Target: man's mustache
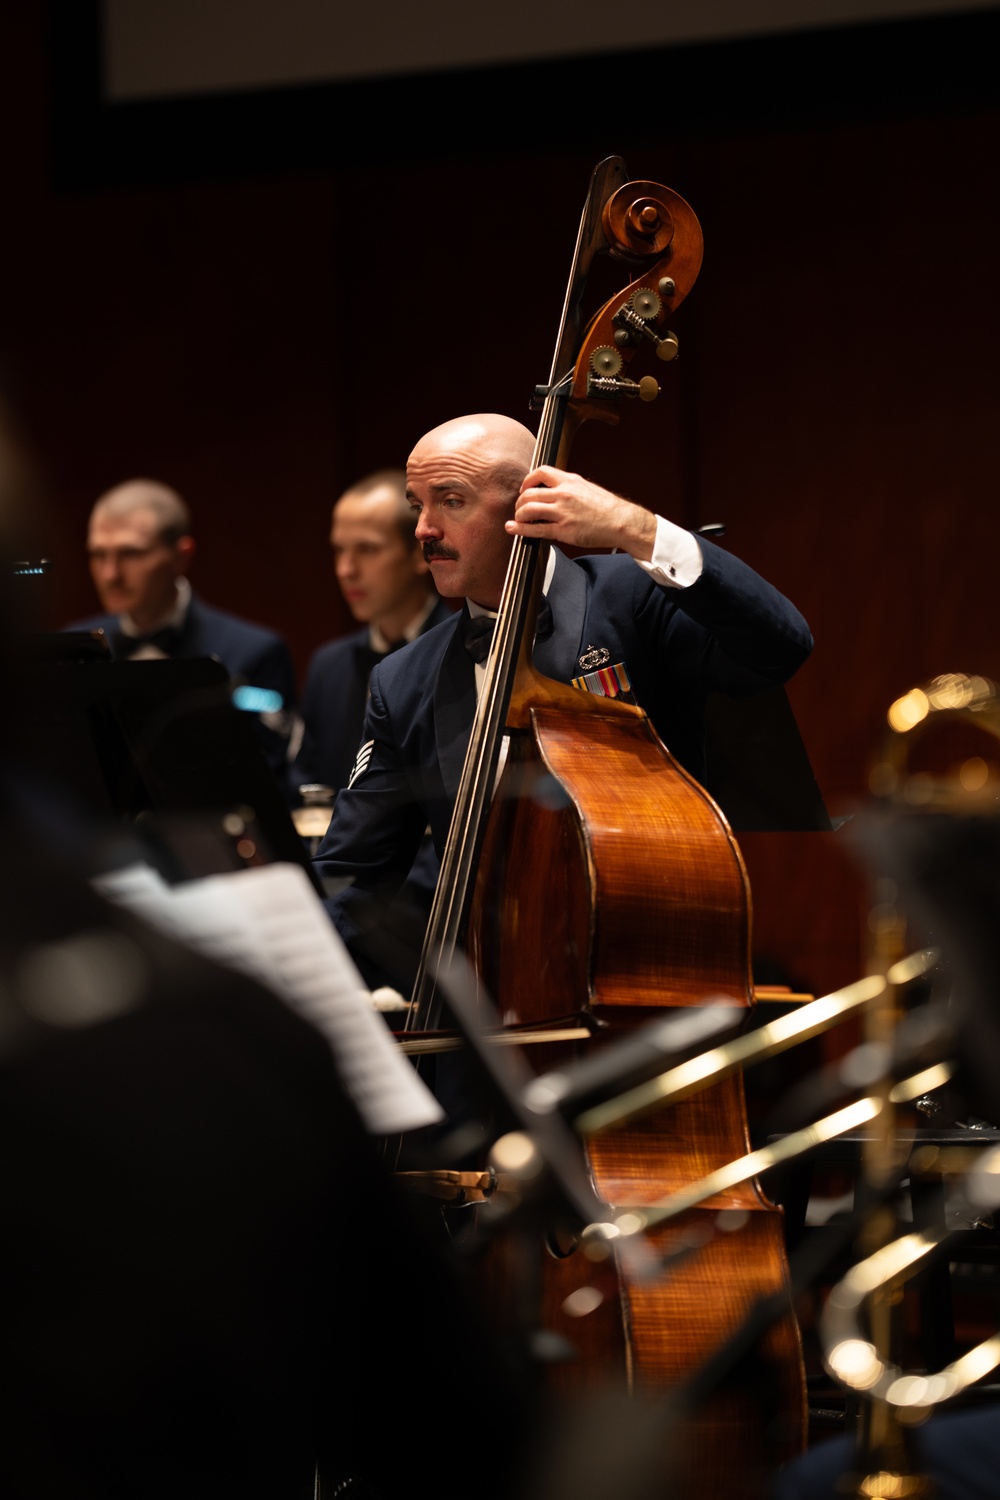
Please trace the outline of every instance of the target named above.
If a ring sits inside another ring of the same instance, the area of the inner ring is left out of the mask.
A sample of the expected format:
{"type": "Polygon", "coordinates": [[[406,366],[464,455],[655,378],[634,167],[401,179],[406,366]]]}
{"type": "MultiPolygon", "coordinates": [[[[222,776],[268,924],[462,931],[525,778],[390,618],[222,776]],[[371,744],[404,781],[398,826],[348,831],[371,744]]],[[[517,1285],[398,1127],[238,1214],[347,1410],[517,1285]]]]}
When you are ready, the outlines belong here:
{"type": "Polygon", "coordinates": [[[455,551],[446,547],[441,543],[431,538],[422,544],[422,551],[425,562],[435,557],[448,560],[458,560],[459,554],[455,551]]]}

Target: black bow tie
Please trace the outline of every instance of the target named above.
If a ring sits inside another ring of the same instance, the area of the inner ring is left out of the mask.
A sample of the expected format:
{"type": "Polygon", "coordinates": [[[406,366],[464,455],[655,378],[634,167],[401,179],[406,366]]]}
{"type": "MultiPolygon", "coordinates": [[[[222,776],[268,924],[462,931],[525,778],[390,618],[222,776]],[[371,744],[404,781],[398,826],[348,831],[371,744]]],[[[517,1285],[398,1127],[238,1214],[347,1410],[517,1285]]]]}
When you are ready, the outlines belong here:
{"type": "Polygon", "coordinates": [[[487,615],[477,615],[466,618],[463,623],[464,644],[472,659],[479,664],[484,663],[489,653],[496,621],[494,616],[487,615]]]}
{"type": "Polygon", "coordinates": [[[128,659],[145,646],[153,646],[169,657],[177,649],[180,639],[180,632],[175,626],[167,626],[143,635],[131,636],[119,629],[111,632],[110,645],[113,658],[119,660],[128,659]]]}
{"type": "MultiPolygon", "coordinates": [[[[483,664],[489,654],[496,618],[488,614],[464,617],[462,627],[466,649],[478,664],[483,664]]],[[[552,612],[547,599],[543,598],[539,607],[536,629],[536,638],[550,634],[553,627],[552,612]]]]}

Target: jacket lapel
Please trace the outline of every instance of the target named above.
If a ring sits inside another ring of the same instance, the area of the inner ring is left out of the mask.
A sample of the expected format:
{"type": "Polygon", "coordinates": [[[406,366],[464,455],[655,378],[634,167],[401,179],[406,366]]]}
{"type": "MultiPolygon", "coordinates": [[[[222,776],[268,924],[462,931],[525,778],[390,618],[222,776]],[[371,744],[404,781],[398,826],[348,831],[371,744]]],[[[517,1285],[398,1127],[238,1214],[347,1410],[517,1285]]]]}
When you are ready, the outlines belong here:
{"type": "Polygon", "coordinates": [[[586,577],[582,569],[574,566],[558,549],[554,548],[555,565],[547,596],[552,612],[553,629],[548,636],[536,639],[533,655],[534,664],[541,673],[557,681],[570,682],[578,673],[578,659],[584,647],[581,643],[586,624],[587,590],[586,577]]]}
{"type": "Polygon", "coordinates": [[[211,654],[205,649],[202,637],[203,620],[197,599],[192,595],[180,629],[177,649],[175,654],[179,657],[190,657],[211,654]]]}
{"type": "Polygon", "coordinates": [[[457,794],[476,706],[475,673],[474,664],[465,647],[459,618],[443,658],[434,693],[434,722],[439,764],[443,781],[449,797],[454,798],[457,794]]]}
{"type": "Polygon", "coordinates": [[[343,695],[339,703],[332,697],[327,700],[331,707],[335,707],[335,721],[361,722],[369,694],[369,678],[374,667],[383,657],[371,649],[366,636],[354,640],[352,644],[351,669],[347,676],[347,681],[338,685],[338,689],[343,695]]]}
{"type": "MultiPolygon", "coordinates": [[[[465,612],[464,606],[456,621],[456,627],[443,658],[434,693],[434,721],[440,769],[448,795],[453,798],[457,795],[476,704],[474,664],[465,647],[461,619],[465,612]]],[[[555,566],[547,597],[552,613],[552,632],[536,640],[533,659],[538,671],[558,681],[569,682],[579,672],[578,659],[583,648],[582,637],[586,627],[587,583],[584,571],[576,567],[556,548],[555,566]]]]}

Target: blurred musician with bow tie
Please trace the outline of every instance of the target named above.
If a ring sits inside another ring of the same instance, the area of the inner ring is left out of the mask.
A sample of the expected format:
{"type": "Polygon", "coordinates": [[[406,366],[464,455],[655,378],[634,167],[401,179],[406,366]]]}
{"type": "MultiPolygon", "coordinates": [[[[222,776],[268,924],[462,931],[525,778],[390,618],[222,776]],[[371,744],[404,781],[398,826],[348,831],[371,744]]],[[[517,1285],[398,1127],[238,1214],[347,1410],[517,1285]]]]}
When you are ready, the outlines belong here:
{"type": "Polygon", "coordinates": [[[98,498],[90,516],[87,546],[91,575],[105,613],[72,624],[71,630],[104,630],[112,656],[120,660],[216,657],[237,683],[277,694],[274,703],[264,706],[259,719],[266,758],[276,774],[283,777],[296,702],[294,666],[286,643],[275,631],[208,605],[193,593],[187,576],[196,551],[189,508],[173,488],[148,479],[133,479],[117,486],[98,498]]]}

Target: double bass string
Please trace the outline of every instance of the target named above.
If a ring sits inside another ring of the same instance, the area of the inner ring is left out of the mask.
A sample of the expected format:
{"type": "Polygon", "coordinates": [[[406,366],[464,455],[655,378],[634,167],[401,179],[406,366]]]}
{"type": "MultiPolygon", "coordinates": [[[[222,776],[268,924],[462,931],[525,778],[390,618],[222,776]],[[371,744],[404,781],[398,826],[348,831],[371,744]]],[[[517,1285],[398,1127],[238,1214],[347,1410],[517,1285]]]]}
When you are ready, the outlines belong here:
{"type": "MultiPolygon", "coordinates": [[[[479,698],[424,943],[405,1030],[429,1030],[438,1023],[439,1004],[433,970],[449,962],[460,945],[464,919],[482,837],[486,811],[491,800],[509,703],[518,662],[518,647],[526,629],[528,609],[544,543],[523,537],[514,538],[482,692],[479,698]]],[[[533,456],[533,467],[549,460],[556,431],[556,397],[546,399],[533,456]]]]}

